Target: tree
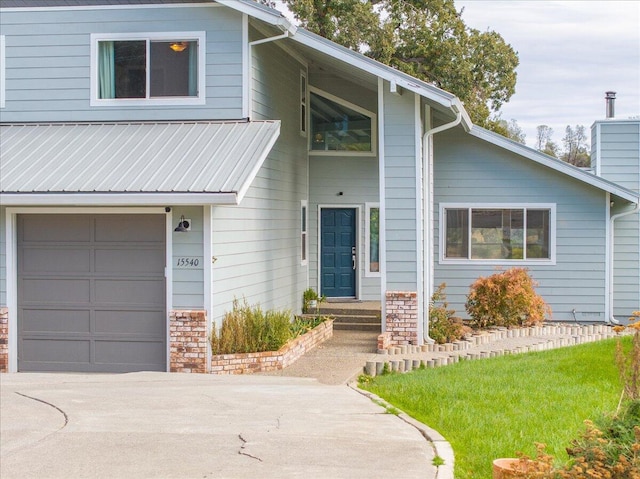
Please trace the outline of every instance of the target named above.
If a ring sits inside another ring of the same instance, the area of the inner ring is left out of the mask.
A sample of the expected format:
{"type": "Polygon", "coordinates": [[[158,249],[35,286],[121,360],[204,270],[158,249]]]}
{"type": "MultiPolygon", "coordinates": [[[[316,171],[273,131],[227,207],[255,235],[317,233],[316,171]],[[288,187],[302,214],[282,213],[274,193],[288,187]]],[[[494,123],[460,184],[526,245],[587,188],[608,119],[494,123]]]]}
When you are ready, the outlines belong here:
{"type": "Polygon", "coordinates": [[[488,121],[492,124],[490,129],[495,132],[500,134],[512,140],[522,144],[526,144],[526,135],[515,119],[512,119],[507,122],[498,115],[488,121]]]}
{"type": "Polygon", "coordinates": [[[289,9],[304,28],[453,93],[460,98],[474,123],[490,128],[496,125],[490,119],[515,92],[516,75],[515,70],[519,62],[516,53],[498,33],[491,31],[481,32],[466,26],[452,0],[283,0],[289,9]]]}
{"type": "Polygon", "coordinates": [[[565,136],[562,141],[564,146],[564,151],[561,157],[562,160],[579,167],[586,167],[590,166],[590,157],[589,150],[587,146],[587,139],[584,125],[576,125],[575,130],[568,124],[565,130],[565,136]]]}
{"type": "Polygon", "coordinates": [[[552,128],[546,125],[539,125],[536,129],[537,131],[535,147],[537,150],[554,157],[558,157],[558,145],[551,139],[554,132],[552,128]]]}

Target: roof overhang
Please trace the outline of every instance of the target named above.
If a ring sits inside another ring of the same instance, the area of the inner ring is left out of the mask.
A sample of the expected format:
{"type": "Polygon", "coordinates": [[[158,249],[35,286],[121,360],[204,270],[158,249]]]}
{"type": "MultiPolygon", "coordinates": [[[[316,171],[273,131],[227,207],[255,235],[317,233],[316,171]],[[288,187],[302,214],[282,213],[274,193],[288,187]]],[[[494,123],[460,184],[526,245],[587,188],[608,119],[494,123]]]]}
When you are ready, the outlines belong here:
{"type": "Polygon", "coordinates": [[[471,135],[504,149],[512,152],[535,162],[588,184],[618,197],[631,203],[638,204],[640,200],[640,195],[617,184],[585,171],[572,165],[511,140],[503,136],[480,127],[474,125],[470,131],[471,135]]]}
{"type": "Polygon", "coordinates": [[[255,122],[190,122],[47,124],[22,124],[0,125],[0,202],[4,205],[135,205],[239,204],[242,200],[279,135],[280,121],[255,122]]]}

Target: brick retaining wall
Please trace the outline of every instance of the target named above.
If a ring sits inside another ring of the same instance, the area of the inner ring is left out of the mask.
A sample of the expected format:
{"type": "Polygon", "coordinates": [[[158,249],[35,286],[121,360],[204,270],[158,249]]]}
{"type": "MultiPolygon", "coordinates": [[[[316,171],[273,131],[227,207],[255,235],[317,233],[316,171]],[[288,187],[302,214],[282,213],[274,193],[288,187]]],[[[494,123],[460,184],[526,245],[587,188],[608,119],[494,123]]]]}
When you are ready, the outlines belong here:
{"type": "Polygon", "coordinates": [[[250,353],[214,355],[211,359],[211,374],[242,374],[280,370],[292,364],[307,352],[333,336],[333,320],[326,320],[311,331],[289,342],[277,351],[250,353]]]}
{"type": "Polygon", "coordinates": [[[4,307],[0,309],[0,372],[8,372],[8,309],[4,307]]]}
{"type": "Polygon", "coordinates": [[[386,332],[390,334],[389,345],[419,345],[418,330],[418,315],[417,292],[408,292],[386,291],[386,332]]]}
{"type": "Polygon", "coordinates": [[[201,373],[207,373],[207,359],[208,345],[206,312],[202,310],[175,310],[170,312],[170,372],[201,373]]]}

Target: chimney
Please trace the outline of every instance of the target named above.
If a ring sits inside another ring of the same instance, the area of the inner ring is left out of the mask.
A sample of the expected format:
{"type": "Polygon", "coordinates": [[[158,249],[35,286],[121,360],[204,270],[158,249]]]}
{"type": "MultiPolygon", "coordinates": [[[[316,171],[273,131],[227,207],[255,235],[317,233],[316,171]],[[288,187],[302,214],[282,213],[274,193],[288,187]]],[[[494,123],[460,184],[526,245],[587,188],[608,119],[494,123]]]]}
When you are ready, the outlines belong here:
{"type": "Polygon", "coordinates": [[[616,92],[611,91],[607,91],[605,94],[606,106],[606,119],[610,119],[615,117],[615,106],[616,92]]]}

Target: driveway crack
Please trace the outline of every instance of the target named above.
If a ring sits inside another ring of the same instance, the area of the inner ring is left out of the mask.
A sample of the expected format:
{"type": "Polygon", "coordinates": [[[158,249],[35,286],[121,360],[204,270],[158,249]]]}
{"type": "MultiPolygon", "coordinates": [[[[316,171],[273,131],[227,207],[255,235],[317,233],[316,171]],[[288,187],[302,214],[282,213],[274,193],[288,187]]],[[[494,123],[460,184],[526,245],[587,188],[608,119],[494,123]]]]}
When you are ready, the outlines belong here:
{"type": "Polygon", "coordinates": [[[57,406],[42,399],[41,399],[27,395],[23,393],[17,392],[14,393],[18,395],[44,404],[49,406],[53,408],[62,414],[64,418],[64,422],[63,426],[58,429],[62,429],[67,426],[69,420],[68,416],[65,411],[64,411],[60,408],[57,406]]]}
{"type": "Polygon", "coordinates": [[[242,444],[239,451],[238,452],[239,455],[243,455],[251,458],[256,460],[263,463],[262,459],[256,456],[251,455],[244,451],[245,448],[247,443],[247,440],[243,438],[242,434],[239,434],[238,437],[242,443],[242,444]]]}

